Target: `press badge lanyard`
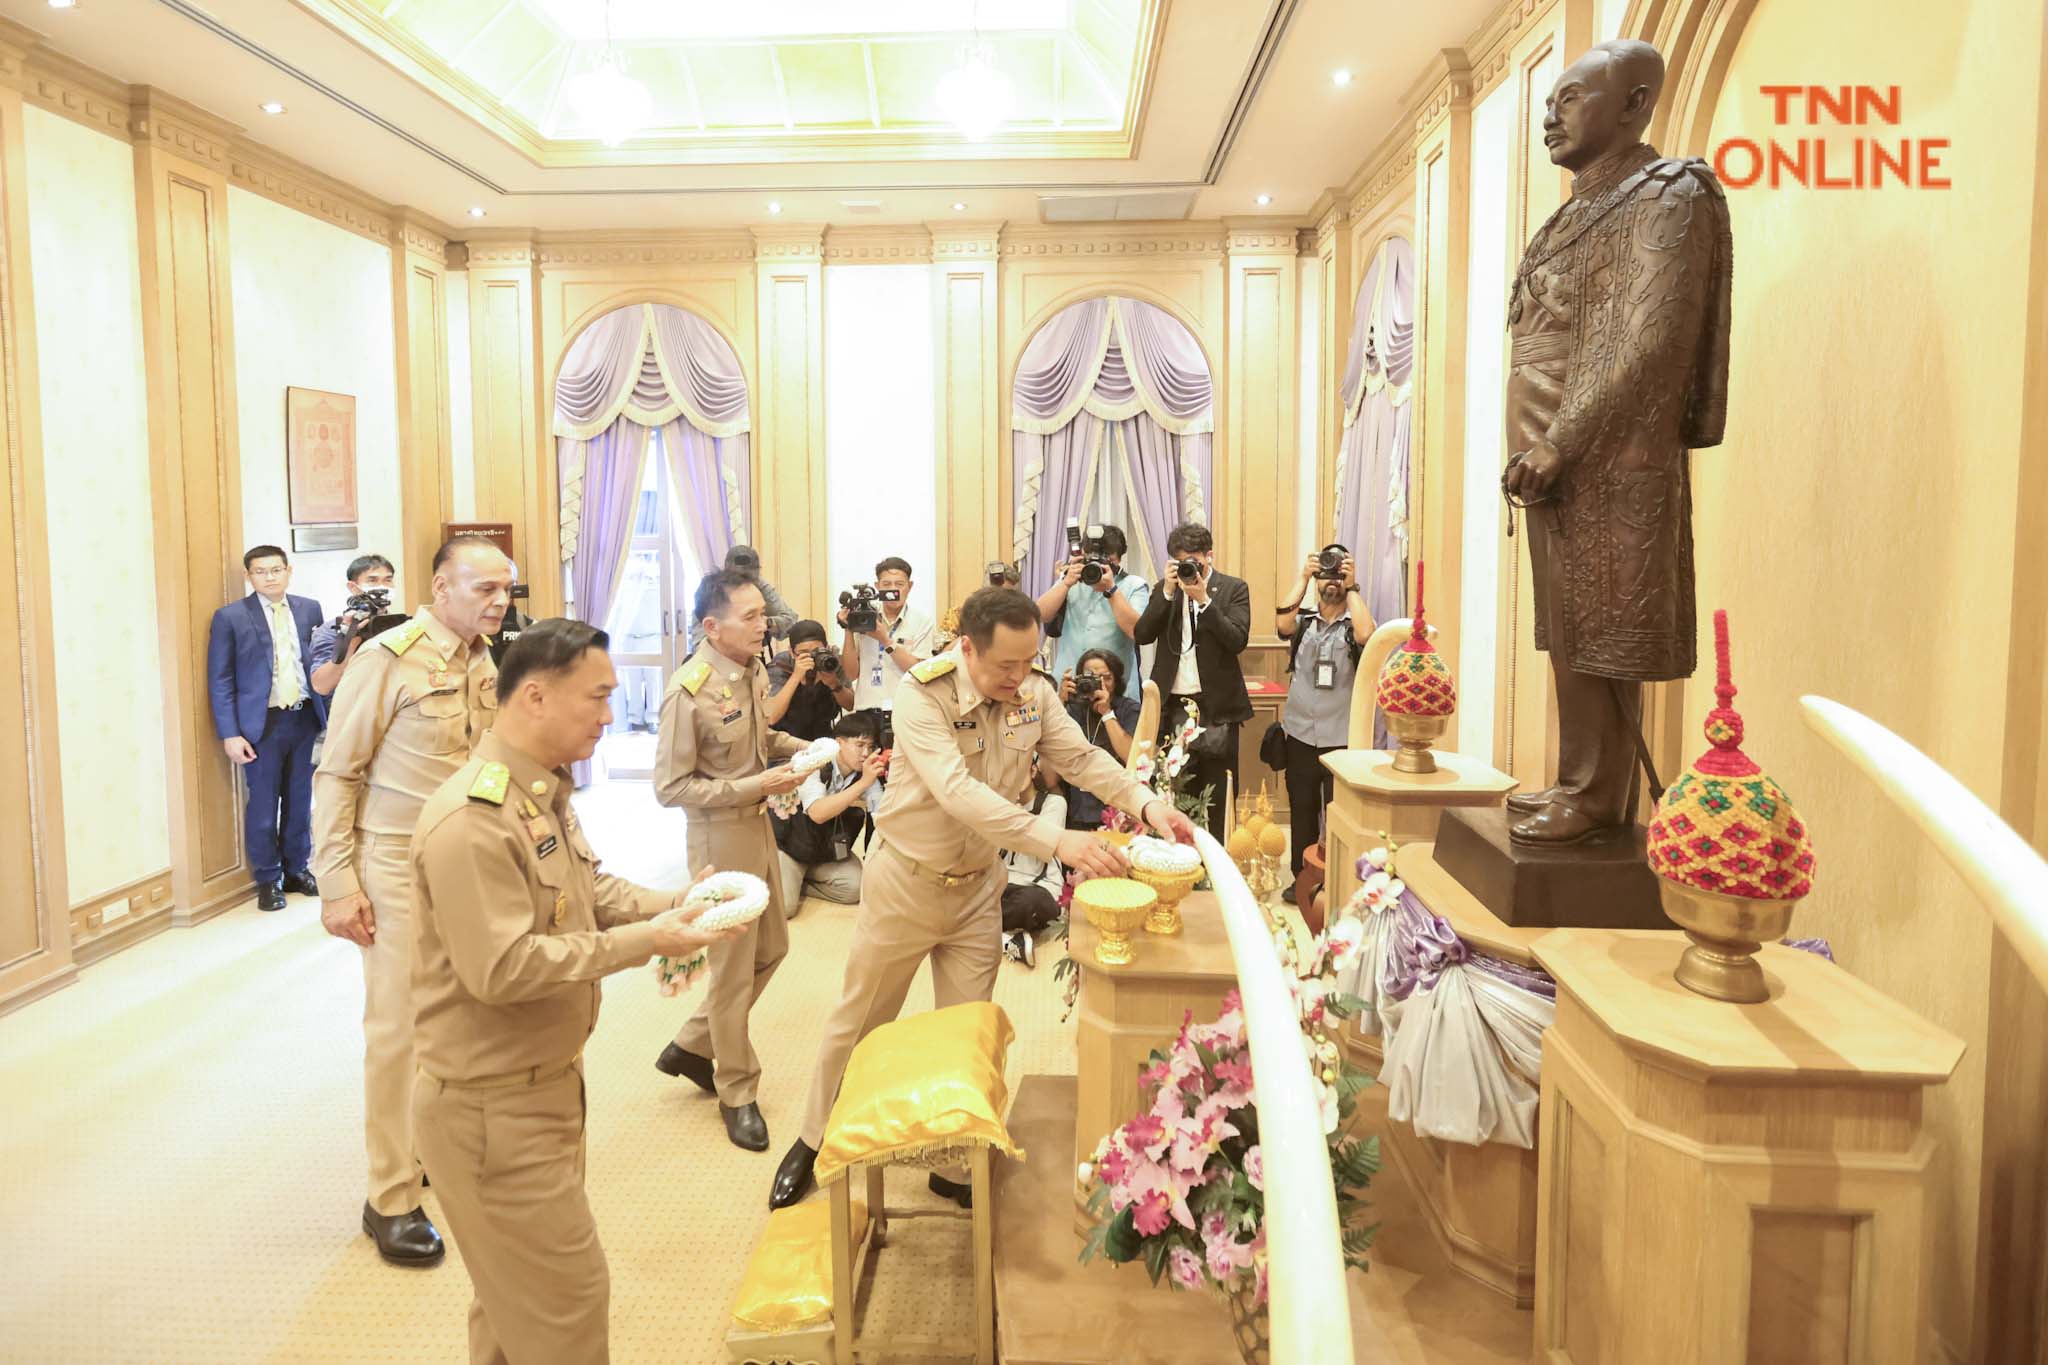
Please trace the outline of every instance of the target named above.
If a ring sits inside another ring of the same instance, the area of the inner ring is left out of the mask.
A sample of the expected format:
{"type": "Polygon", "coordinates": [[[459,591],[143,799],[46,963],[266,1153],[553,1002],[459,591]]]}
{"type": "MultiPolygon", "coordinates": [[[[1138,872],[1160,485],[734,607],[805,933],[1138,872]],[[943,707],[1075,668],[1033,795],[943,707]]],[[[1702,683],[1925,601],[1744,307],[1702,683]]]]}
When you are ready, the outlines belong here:
{"type": "Polygon", "coordinates": [[[1317,623],[1317,637],[1315,643],[1318,655],[1314,663],[1313,685],[1318,690],[1335,690],[1335,660],[1327,655],[1325,641],[1333,634],[1335,627],[1348,623],[1348,616],[1334,623],[1325,622],[1319,614],[1309,619],[1317,623]]]}

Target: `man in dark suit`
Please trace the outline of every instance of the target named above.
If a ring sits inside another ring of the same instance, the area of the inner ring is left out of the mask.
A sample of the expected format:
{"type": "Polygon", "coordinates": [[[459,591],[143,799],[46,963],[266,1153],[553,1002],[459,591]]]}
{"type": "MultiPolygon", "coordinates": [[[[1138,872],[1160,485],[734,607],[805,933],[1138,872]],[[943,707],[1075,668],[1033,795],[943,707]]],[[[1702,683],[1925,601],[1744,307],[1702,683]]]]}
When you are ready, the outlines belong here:
{"type": "Polygon", "coordinates": [[[1183,721],[1189,700],[1197,704],[1205,733],[1199,737],[1181,780],[1182,789],[1193,793],[1209,788],[1208,828],[1220,841],[1225,831],[1229,782],[1237,775],[1238,727],[1253,715],[1238,657],[1248,643],[1251,616],[1248,584],[1213,569],[1213,538],[1208,527],[1187,522],[1169,533],[1167,572],[1153,593],[1132,634],[1138,646],[1157,644],[1151,677],[1167,700],[1160,734],[1169,736],[1183,721]]]}
{"type": "Polygon", "coordinates": [[[215,729],[230,760],[242,767],[246,786],[245,844],[261,911],[282,910],[286,891],[318,897],[317,885],[310,874],[312,752],[325,718],[325,698],[313,691],[307,666],[312,632],[323,620],[318,602],[287,594],[291,570],[283,549],[262,544],[247,551],[243,562],[253,591],[246,598],[218,609],[211,620],[208,649],[208,686],[215,729]]]}

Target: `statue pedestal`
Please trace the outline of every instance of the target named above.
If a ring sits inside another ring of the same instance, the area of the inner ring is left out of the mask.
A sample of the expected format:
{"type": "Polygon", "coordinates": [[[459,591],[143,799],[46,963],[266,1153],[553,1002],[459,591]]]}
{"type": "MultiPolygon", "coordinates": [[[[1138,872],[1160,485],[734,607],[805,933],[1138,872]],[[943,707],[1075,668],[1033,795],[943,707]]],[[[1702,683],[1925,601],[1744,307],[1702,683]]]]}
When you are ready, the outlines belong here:
{"type": "Polygon", "coordinates": [[[1324,756],[1322,763],[1334,776],[1333,798],[1327,812],[1328,912],[1333,918],[1357,888],[1356,858],[1384,842],[1383,834],[1390,834],[1397,844],[1435,841],[1444,812],[1460,808],[1499,809],[1506,795],[1517,787],[1516,780],[1480,761],[1454,752],[1432,751],[1439,770],[1424,775],[1396,772],[1391,751],[1353,748],[1324,756]]]}
{"type": "Polygon", "coordinates": [[[1581,845],[1545,848],[1514,844],[1509,835],[1510,812],[1498,805],[1487,810],[1459,810],[1446,813],[1436,840],[1436,858],[1443,868],[1504,923],[1515,926],[1653,929],[1670,927],[1646,855],[1644,827],[1633,825],[1626,836],[1581,845]]]}
{"type": "MultiPolygon", "coordinates": [[[[1387,1119],[1387,1149],[1415,1194],[1426,1224],[1452,1267],[1523,1308],[1533,1305],[1536,1281],[1538,1152],[1498,1142],[1475,1146],[1418,1135],[1410,1124],[1387,1119]]],[[[1462,940],[1476,950],[1529,967],[1539,967],[1532,945],[1548,931],[1505,925],[1441,869],[1429,844],[1408,844],[1398,850],[1398,875],[1431,912],[1447,920],[1462,940]]],[[[1354,1021],[1347,1021],[1342,1036],[1356,1063],[1377,1075],[1384,1064],[1379,1038],[1358,1033],[1354,1021]]],[[[1375,1086],[1368,1094],[1384,1105],[1385,1089],[1375,1086]]]]}
{"type": "Polygon", "coordinates": [[[1853,1360],[1879,1365],[1917,1363],[1927,1340],[1931,1140],[1922,1128],[1923,1090],[1949,1078],[1963,1044],[1813,953],[1767,944],[1759,955],[1772,997],[1754,1006],[1711,1001],[1679,986],[1671,975],[1687,941],[1677,932],[1589,932],[1566,928],[1543,936],[1534,953],[1559,984],[1556,1021],[1545,1037],[1542,1072],[1536,1356],[1552,1365],[1741,1365],[1745,1362],[1853,1360]]]}
{"type": "Polygon", "coordinates": [[[1173,937],[1134,932],[1135,961],[1123,967],[1104,967],[1094,959],[1100,933],[1082,917],[1070,924],[1068,947],[1082,974],[1077,1009],[1077,1088],[1072,1161],[1066,1183],[1074,1190],[1076,1230],[1086,1231],[1085,1196],[1074,1169],[1092,1156],[1100,1140],[1143,1109],[1139,1072],[1150,1052],[1170,1046],[1191,1009],[1197,1022],[1210,1022],[1220,1015],[1223,997],[1237,986],[1235,967],[1214,894],[1198,890],[1181,903],[1184,932],[1173,937]]]}

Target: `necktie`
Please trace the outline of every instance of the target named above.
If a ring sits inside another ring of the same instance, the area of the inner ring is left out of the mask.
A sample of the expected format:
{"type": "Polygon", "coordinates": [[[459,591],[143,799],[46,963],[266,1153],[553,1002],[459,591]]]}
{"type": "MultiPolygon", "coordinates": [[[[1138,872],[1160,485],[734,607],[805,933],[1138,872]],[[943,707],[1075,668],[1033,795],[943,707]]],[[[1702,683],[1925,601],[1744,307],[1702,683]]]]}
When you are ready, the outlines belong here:
{"type": "Polygon", "coordinates": [[[273,692],[276,705],[283,708],[295,706],[305,698],[298,678],[296,639],[287,603],[277,602],[268,606],[271,631],[273,637],[274,681],[273,692]]]}

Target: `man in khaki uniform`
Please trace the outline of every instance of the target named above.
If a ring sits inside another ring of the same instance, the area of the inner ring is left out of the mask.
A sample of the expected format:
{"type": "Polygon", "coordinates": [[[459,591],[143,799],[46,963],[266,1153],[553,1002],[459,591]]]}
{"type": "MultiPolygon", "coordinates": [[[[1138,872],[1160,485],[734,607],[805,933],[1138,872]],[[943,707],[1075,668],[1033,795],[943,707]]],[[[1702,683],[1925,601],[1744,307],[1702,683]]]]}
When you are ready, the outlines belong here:
{"type": "Polygon", "coordinates": [[[356,652],[334,693],[327,738],[314,784],[315,877],[322,895],[322,923],[330,933],[361,945],[365,980],[365,1124],[369,1171],[362,1224],[387,1262],[410,1266],[436,1265],[445,1253],[440,1236],[421,1208],[422,1171],[414,1146],[411,1099],[415,1060],[411,980],[412,886],[408,852],[421,805],[468,757],[497,714],[496,673],[484,637],[496,631],[509,602],[510,567],[502,553],[482,536],[457,536],[439,548],[432,565],[432,603],[405,625],[385,632],[356,652]]]}
{"type": "Polygon", "coordinates": [[[645,921],[681,898],[602,874],[571,806],[570,763],[589,758],[611,717],[609,698],[616,684],[604,633],[583,623],[558,619],[533,624],[505,651],[499,721],[467,762],[426,801],[410,851],[418,916],[412,954],[419,1069],[412,1092],[420,1148],[474,1289],[469,1325],[472,1361],[566,1365],[607,1360],[609,1273],[584,1190],[586,1105],[580,1055],[599,1013],[601,977],[663,953],[684,957],[729,937],[645,921]]]}
{"type": "Polygon", "coordinates": [[[749,1038],[749,1013],[788,951],[787,911],[782,902],[780,867],[765,798],[797,788],[801,779],[787,766],[767,766],[804,749],[805,742],[773,729],[766,713],[769,683],[759,655],[767,629],[765,598],[756,582],[742,575],[721,570],[700,580],[693,609],[701,644],[671,681],[661,710],[655,784],[659,802],[686,811],[686,849],[691,865],[751,873],[768,883],[771,908],[744,933],[710,955],[710,978],[704,1001],[656,1061],[657,1068],[716,1094],[729,1140],[746,1151],[767,1151],[770,1137],[756,1101],[761,1065],[749,1038]]]}
{"type": "MultiPolygon", "coordinates": [[[[1064,830],[1063,821],[1028,810],[1034,753],[1066,781],[1139,818],[1166,837],[1192,843],[1194,829],[1186,817],[1138,783],[1106,752],[1090,743],[1060,702],[1058,684],[1032,667],[1039,648],[1039,613],[1033,600],[1011,587],[983,587],[960,608],[960,636],[954,650],[912,667],[894,697],[896,750],[877,823],[877,842],[866,863],[860,916],[839,1003],[827,1023],[799,1139],[780,1163],[771,1191],[771,1207],[781,1208],[803,1197],[848,1057],[861,1038],[897,1016],[920,963],[931,958],[935,1007],[990,999],[1001,956],[1001,892],[1008,882],[999,851],[1018,849],[1092,876],[1121,876],[1128,868],[1121,852],[1089,832],[1064,830]]],[[[933,1175],[933,1191],[966,1203],[965,1185],[933,1175]]]]}

